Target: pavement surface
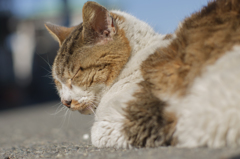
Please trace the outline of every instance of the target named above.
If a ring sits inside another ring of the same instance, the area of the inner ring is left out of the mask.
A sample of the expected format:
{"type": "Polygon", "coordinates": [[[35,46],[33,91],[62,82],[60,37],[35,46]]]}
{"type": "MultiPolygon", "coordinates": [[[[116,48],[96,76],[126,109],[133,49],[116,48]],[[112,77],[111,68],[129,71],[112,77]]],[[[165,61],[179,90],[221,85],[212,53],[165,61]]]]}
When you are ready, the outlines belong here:
{"type": "Polygon", "coordinates": [[[63,107],[58,107],[59,104],[55,103],[49,103],[25,108],[5,111],[0,112],[0,158],[6,159],[19,158],[56,158],[61,159],[65,158],[74,159],[79,159],[83,158],[90,159],[110,159],[121,158],[128,159],[126,158],[137,159],[153,159],[157,158],[162,159],[234,159],[240,159],[240,148],[231,148],[215,149],[201,148],[187,149],[171,147],[167,147],[132,149],[120,149],[108,148],[100,149],[91,145],[90,138],[90,129],[94,120],[93,116],[82,115],[77,112],[67,112],[66,114],[67,109],[63,109],[63,107]]]}

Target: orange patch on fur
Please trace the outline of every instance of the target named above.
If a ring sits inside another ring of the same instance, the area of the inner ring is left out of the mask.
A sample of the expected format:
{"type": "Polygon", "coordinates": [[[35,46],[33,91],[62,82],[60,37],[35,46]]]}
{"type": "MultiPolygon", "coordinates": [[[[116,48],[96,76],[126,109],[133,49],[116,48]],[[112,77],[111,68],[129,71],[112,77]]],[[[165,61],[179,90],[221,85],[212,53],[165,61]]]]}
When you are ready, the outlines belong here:
{"type": "Polygon", "coordinates": [[[79,103],[78,101],[74,100],[72,100],[71,105],[71,110],[77,110],[82,114],[90,114],[94,113],[92,111],[94,110],[90,110],[93,108],[91,106],[93,105],[89,102],[87,102],[79,103]]]}
{"type": "MultiPolygon", "coordinates": [[[[177,144],[177,138],[174,138],[173,134],[176,128],[177,119],[175,115],[165,111],[165,109],[168,105],[167,101],[163,101],[160,97],[167,95],[167,96],[178,95],[183,97],[191,86],[196,77],[200,76],[206,67],[212,64],[230,50],[236,45],[240,45],[240,6],[240,1],[236,0],[218,0],[210,2],[210,3],[200,11],[185,19],[181,27],[176,31],[176,38],[172,41],[170,45],[165,48],[160,48],[153,54],[149,56],[147,60],[143,62],[141,68],[144,81],[139,84],[141,90],[134,94],[135,99],[129,102],[126,110],[126,119],[124,124],[123,132],[128,140],[128,142],[134,146],[149,147],[153,147],[165,145],[173,145],[177,144]]],[[[168,34],[165,39],[171,38],[168,34]]]]}
{"type": "Polygon", "coordinates": [[[158,97],[162,94],[173,94],[184,95],[193,82],[196,77],[200,76],[205,67],[212,64],[218,59],[224,55],[227,51],[231,50],[234,45],[240,45],[240,8],[235,6],[240,6],[240,1],[234,0],[217,0],[209,3],[207,7],[205,7],[200,11],[185,19],[180,28],[176,33],[176,37],[168,47],[164,48],[160,48],[142,64],[142,72],[145,80],[151,83],[154,94],[158,97]]]}
{"type": "Polygon", "coordinates": [[[128,102],[127,104],[128,106],[124,109],[126,113],[122,131],[125,136],[130,144],[134,146],[148,147],[152,147],[168,145],[172,144],[172,136],[175,130],[175,126],[177,122],[177,119],[174,114],[169,113],[164,111],[165,107],[167,106],[165,102],[161,101],[152,94],[150,88],[149,83],[143,81],[139,85],[141,90],[134,94],[135,99],[128,102]]]}

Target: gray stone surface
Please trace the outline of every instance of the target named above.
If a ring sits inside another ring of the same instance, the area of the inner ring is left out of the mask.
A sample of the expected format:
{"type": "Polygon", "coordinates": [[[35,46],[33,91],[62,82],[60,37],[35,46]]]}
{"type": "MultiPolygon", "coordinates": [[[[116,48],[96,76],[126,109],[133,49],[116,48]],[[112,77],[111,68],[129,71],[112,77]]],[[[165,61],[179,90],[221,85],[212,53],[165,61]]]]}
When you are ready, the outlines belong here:
{"type": "Polygon", "coordinates": [[[128,149],[119,149],[109,148],[101,149],[91,146],[90,139],[86,137],[89,135],[91,126],[93,122],[93,116],[82,115],[77,112],[68,112],[66,115],[66,110],[63,110],[55,115],[52,115],[62,108],[57,109],[58,104],[53,103],[46,104],[15,110],[4,111],[0,112],[0,158],[8,159],[11,158],[56,158],[60,159],[65,158],[73,159],[84,158],[94,159],[117,158],[150,159],[154,158],[167,159],[167,158],[176,159],[222,159],[232,158],[235,159],[240,158],[240,148],[232,148],[214,149],[202,148],[186,149],[170,147],[148,148],[126,150],[128,149]]]}

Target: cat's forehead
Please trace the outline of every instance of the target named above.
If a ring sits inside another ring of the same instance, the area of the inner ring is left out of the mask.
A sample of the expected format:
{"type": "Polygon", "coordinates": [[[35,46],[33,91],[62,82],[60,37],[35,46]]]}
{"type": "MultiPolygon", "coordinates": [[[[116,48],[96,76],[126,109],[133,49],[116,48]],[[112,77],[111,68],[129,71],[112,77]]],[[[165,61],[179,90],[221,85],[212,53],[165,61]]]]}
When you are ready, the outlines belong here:
{"type": "Polygon", "coordinates": [[[58,78],[61,82],[65,84],[68,79],[72,79],[72,77],[75,77],[73,81],[79,85],[91,85],[91,83],[97,83],[99,84],[104,83],[108,84],[112,83],[119,73],[127,61],[130,56],[131,48],[128,38],[126,36],[125,25],[122,24],[125,22],[125,16],[118,13],[110,12],[111,17],[114,19],[114,27],[117,29],[116,34],[112,34],[110,40],[103,41],[103,43],[99,43],[99,39],[102,40],[101,37],[95,41],[91,41],[96,37],[95,32],[90,29],[87,24],[83,23],[76,27],[63,42],[59,50],[54,62],[53,73],[53,77],[58,78]],[[79,69],[82,67],[84,69],[83,73],[79,73],[79,69]],[[95,79],[92,82],[91,79],[95,79]]]}
{"type": "Polygon", "coordinates": [[[81,38],[82,34],[81,34],[83,30],[83,23],[80,23],[79,25],[75,27],[75,28],[68,36],[64,41],[62,45],[59,50],[60,54],[61,53],[65,51],[66,53],[66,51],[70,54],[74,53],[70,50],[73,50],[74,46],[75,47],[77,40],[81,38]]]}
{"type": "Polygon", "coordinates": [[[65,81],[64,77],[68,77],[66,79],[71,76],[72,76],[72,72],[74,71],[74,67],[76,64],[72,66],[71,71],[67,71],[70,64],[71,65],[72,58],[72,54],[73,56],[75,50],[78,48],[81,43],[81,40],[79,40],[82,36],[83,25],[82,23],[75,27],[75,28],[68,36],[64,41],[60,48],[59,49],[53,65],[53,71],[54,77],[58,77],[63,82],[65,81]]]}

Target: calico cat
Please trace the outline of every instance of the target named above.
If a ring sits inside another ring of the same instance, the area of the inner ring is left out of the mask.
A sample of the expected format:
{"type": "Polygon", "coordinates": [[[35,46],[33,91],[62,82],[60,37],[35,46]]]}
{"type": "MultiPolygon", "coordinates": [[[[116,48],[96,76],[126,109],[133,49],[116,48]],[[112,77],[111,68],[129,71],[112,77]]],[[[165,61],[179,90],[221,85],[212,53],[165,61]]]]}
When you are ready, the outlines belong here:
{"type": "Polygon", "coordinates": [[[97,147],[114,147],[118,148],[141,147],[152,147],[170,145],[182,147],[193,147],[206,146],[214,148],[229,146],[240,146],[240,33],[240,0],[216,0],[210,2],[198,12],[185,19],[173,34],[163,35],[156,33],[149,25],[126,13],[119,11],[110,11],[95,2],[90,1],[84,4],[82,12],[83,22],[76,26],[68,28],[47,23],[46,27],[53,37],[58,40],[60,47],[55,59],[52,69],[52,75],[63,104],[72,110],[77,110],[83,114],[95,114],[95,121],[91,131],[92,144],[97,147]]]}

